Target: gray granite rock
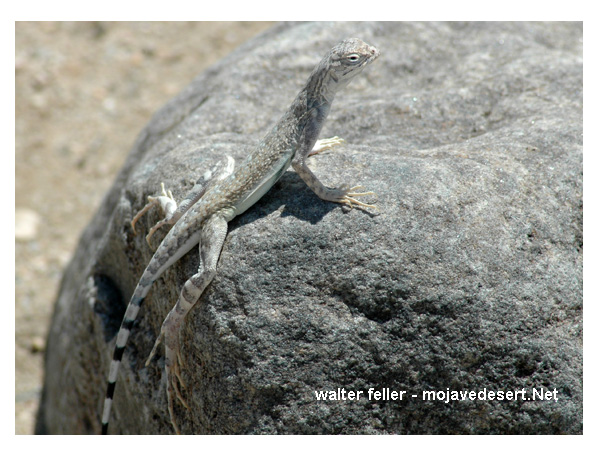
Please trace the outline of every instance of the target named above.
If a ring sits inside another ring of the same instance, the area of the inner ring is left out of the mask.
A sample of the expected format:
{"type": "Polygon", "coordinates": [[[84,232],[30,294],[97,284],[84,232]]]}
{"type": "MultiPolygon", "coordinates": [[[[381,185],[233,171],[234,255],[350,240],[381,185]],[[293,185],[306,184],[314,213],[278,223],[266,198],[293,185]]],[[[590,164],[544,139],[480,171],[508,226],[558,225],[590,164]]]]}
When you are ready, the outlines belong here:
{"type": "MultiPolygon", "coordinates": [[[[162,180],[180,198],[191,186],[195,177],[228,153],[239,159],[278,120],[323,54],[339,40],[356,35],[381,49],[381,57],[337,97],[322,136],[344,136],[347,146],[311,160],[324,184],[358,183],[378,193],[378,212],[353,211],[319,200],[291,169],[258,204],[231,223],[215,280],[189,316],[185,336],[187,399],[192,409],[176,408],[183,433],[403,433],[407,434],[470,433],[582,433],[582,25],[578,23],[285,23],[254,39],[204,73],[156,114],[138,139],[114,185],[84,235],[63,280],[47,344],[45,385],[37,432],[56,433],[98,433],[106,376],[115,336],[130,295],[152,254],[142,235],[134,236],[128,222],[162,180]],[[530,396],[535,388],[557,393],[557,400],[423,400],[422,391],[523,392],[530,396]],[[315,391],[336,391],[362,391],[360,400],[316,400],[315,391]],[[368,399],[370,389],[407,392],[402,400],[368,399]]],[[[162,352],[147,369],[143,365],[165,316],[186,278],[197,270],[196,249],[167,271],[151,290],[132,333],[117,386],[111,433],[172,433],[167,414],[162,352]]],[[[153,211],[142,219],[139,229],[144,232],[160,217],[153,211]]]]}

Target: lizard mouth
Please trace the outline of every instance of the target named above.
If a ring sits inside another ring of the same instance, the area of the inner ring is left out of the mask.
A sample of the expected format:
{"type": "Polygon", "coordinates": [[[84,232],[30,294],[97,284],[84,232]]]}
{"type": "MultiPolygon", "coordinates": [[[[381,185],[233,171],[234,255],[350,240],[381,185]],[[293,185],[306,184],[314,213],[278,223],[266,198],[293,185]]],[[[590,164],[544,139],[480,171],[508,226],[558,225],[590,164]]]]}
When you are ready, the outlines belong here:
{"type": "Polygon", "coordinates": [[[368,60],[369,63],[375,60],[379,57],[380,53],[378,49],[370,45],[369,50],[371,54],[370,58],[368,60]]]}

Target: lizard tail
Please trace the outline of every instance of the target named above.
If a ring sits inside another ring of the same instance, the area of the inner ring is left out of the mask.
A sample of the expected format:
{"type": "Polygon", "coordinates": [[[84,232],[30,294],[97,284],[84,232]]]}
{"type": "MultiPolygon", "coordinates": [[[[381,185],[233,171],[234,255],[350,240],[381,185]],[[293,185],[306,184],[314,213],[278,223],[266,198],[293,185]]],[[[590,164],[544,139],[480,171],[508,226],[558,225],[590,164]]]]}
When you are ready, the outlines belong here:
{"type": "Polygon", "coordinates": [[[108,382],[102,415],[102,434],[107,434],[109,418],[119,369],[124,351],[134,322],[142,304],[150,288],[166,269],[179,259],[195,245],[199,242],[199,233],[195,236],[186,238],[182,241],[173,236],[169,238],[170,231],[157,250],[143,273],[128,305],[116,339],[116,343],[108,377],[108,382]]]}
{"type": "Polygon", "coordinates": [[[132,327],[145,297],[150,287],[155,280],[151,278],[146,278],[144,273],[128,305],[117,336],[115,347],[108,377],[108,381],[102,416],[102,435],[107,434],[108,425],[110,414],[118,373],[122,358],[130,333],[132,327]]]}

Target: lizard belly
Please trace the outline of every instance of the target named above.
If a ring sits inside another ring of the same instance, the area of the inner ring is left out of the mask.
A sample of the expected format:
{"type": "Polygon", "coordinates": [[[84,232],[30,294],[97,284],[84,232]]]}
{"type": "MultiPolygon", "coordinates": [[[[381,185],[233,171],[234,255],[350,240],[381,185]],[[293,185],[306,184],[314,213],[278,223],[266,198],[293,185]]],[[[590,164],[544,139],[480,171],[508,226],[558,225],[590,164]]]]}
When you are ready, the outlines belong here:
{"type": "Polygon", "coordinates": [[[234,213],[231,218],[232,218],[243,213],[257,202],[280,178],[287,169],[291,161],[293,154],[286,155],[281,158],[276,166],[272,168],[273,171],[266,176],[254,188],[234,205],[234,213]]]}

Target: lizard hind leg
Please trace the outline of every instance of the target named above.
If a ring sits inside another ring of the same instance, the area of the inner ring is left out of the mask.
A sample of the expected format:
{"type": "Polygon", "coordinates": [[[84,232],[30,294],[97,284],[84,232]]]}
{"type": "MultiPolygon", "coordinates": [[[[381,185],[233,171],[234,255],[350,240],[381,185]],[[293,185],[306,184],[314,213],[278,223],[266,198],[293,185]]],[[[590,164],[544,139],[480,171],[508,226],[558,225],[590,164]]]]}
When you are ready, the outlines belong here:
{"type": "Polygon", "coordinates": [[[134,234],[136,234],[135,226],[138,220],[150,209],[155,206],[160,206],[165,216],[163,219],[154,225],[150,230],[146,237],[148,244],[150,244],[151,236],[161,227],[166,224],[172,225],[181,217],[177,213],[177,204],[171,191],[165,189],[164,183],[161,183],[162,194],[156,197],[152,196],[148,196],[148,202],[134,217],[131,221],[131,226],[134,234]]]}
{"type": "Polygon", "coordinates": [[[165,367],[167,386],[167,397],[170,420],[176,433],[180,434],[180,430],[176,420],[174,409],[174,401],[176,397],[185,408],[189,408],[187,403],[184,399],[181,390],[185,388],[181,373],[184,362],[181,346],[183,324],[188,313],[198,301],[206,288],[215,277],[217,264],[227,231],[227,223],[225,219],[219,216],[215,215],[203,223],[200,245],[200,266],[197,272],[185,282],[176,305],[169,312],[162,325],[161,330],[153,349],[150,358],[153,356],[162,339],[165,343],[165,367]]]}
{"type": "Polygon", "coordinates": [[[161,183],[161,195],[155,197],[151,196],[148,197],[148,203],[136,215],[131,222],[131,226],[135,235],[136,233],[135,226],[138,220],[150,209],[154,206],[159,206],[164,214],[164,218],[154,225],[150,230],[146,237],[146,241],[150,246],[150,241],[154,233],[160,228],[165,225],[173,225],[202,197],[210,186],[218,182],[223,180],[232,174],[234,170],[235,161],[231,156],[227,156],[214,166],[202,174],[197,180],[190,192],[177,204],[171,191],[165,189],[164,183],[161,183]]]}
{"type": "Polygon", "coordinates": [[[202,270],[187,280],[183,287],[176,305],[169,312],[162,325],[161,330],[146,364],[147,366],[163,339],[165,344],[165,367],[168,409],[171,422],[176,433],[181,434],[175,415],[174,404],[175,397],[187,410],[189,407],[182,394],[182,390],[185,386],[181,373],[184,363],[181,351],[182,331],[185,318],[200,297],[204,289],[211,281],[215,275],[215,271],[202,270]]]}

